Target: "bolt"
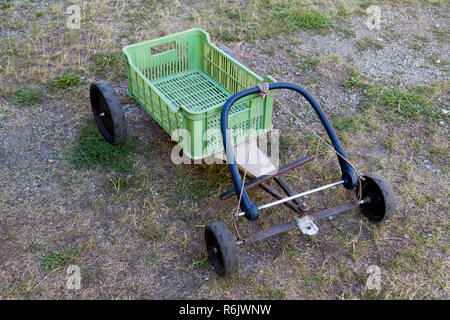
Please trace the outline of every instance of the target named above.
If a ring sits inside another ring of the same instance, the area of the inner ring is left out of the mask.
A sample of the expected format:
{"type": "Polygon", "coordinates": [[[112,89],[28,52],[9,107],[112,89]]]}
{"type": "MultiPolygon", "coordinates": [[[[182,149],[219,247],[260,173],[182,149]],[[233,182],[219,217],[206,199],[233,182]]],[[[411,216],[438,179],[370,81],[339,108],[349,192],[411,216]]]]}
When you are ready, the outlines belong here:
{"type": "Polygon", "coordinates": [[[303,212],[306,212],[310,210],[310,206],[305,202],[302,202],[298,207],[299,210],[303,212]]]}

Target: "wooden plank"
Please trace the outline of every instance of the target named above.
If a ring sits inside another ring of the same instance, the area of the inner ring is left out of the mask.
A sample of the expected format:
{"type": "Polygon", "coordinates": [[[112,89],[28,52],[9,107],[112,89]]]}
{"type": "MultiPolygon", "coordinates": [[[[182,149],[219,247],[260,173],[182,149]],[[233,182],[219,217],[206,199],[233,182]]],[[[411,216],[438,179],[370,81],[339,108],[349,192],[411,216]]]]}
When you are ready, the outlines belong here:
{"type": "MultiPolygon", "coordinates": [[[[298,167],[307,163],[314,159],[314,156],[310,155],[305,157],[297,160],[289,164],[284,166],[277,170],[266,175],[261,176],[250,181],[245,184],[245,189],[248,190],[259,185],[260,184],[273,178],[285,173],[286,172],[298,167]]],[[[235,194],[235,190],[234,189],[221,194],[220,197],[223,200],[228,198],[235,194]]]]}
{"type": "MultiPolygon", "coordinates": [[[[271,162],[269,158],[258,148],[256,139],[253,139],[237,145],[233,147],[233,152],[235,159],[237,165],[239,169],[243,171],[247,170],[247,175],[252,178],[256,178],[265,175],[274,171],[277,169],[271,162]]],[[[216,157],[226,162],[226,156],[224,152],[213,155],[216,157]]]]}

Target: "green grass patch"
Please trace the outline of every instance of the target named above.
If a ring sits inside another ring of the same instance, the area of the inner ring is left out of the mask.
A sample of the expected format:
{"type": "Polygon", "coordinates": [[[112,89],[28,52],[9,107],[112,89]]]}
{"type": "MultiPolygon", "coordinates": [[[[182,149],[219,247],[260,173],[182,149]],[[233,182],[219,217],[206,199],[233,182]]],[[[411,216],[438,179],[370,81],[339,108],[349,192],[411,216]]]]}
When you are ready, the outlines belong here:
{"type": "Polygon", "coordinates": [[[1,3],[0,4],[0,8],[5,9],[12,8],[14,4],[10,2],[3,2],[1,3]]]}
{"type": "Polygon", "coordinates": [[[301,146],[309,146],[309,152],[313,152],[316,156],[323,155],[327,152],[328,148],[321,140],[317,138],[317,136],[311,133],[306,133],[308,134],[304,134],[300,141],[298,142],[297,149],[301,146]]]}
{"type": "Polygon", "coordinates": [[[363,89],[363,93],[366,100],[365,106],[385,107],[383,108],[377,108],[378,111],[386,114],[387,116],[399,119],[415,119],[424,118],[427,120],[439,120],[443,117],[440,109],[438,100],[448,89],[448,83],[437,83],[432,86],[422,85],[418,85],[407,88],[389,88],[377,85],[370,84],[358,71],[353,68],[349,68],[349,76],[341,81],[341,86],[346,90],[350,90],[363,89]]]}
{"type": "Polygon", "coordinates": [[[172,187],[168,195],[170,200],[168,204],[172,206],[177,206],[182,202],[186,201],[191,204],[202,200],[217,192],[230,181],[228,174],[228,167],[219,165],[215,166],[203,165],[198,167],[194,172],[188,172],[184,169],[173,176],[172,181],[172,187]]]}
{"type": "Polygon", "coordinates": [[[418,197],[414,197],[414,199],[413,199],[415,203],[418,208],[424,208],[426,205],[426,203],[422,198],[418,197]]]}
{"type": "Polygon", "coordinates": [[[422,85],[420,86],[415,86],[409,89],[397,88],[391,89],[378,86],[370,86],[366,93],[368,100],[378,105],[382,105],[386,107],[387,111],[398,117],[413,119],[419,119],[421,116],[429,120],[441,119],[440,109],[435,105],[438,92],[436,87],[422,85]]]}
{"type": "Polygon", "coordinates": [[[40,90],[29,88],[19,90],[16,94],[16,97],[14,101],[21,104],[25,106],[31,106],[39,103],[43,100],[45,93],[45,92],[40,90]]]}
{"type": "Polygon", "coordinates": [[[70,247],[66,249],[54,250],[48,253],[45,253],[41,256],[39,256],[41,267],[45,270],[54,270],[59,267],[66,264],[72,263],[79,252],[75,249],[70,247]]]}
{"type": "Polygon", "coordinates": [[[114,67],[118,64],[118,58],[115,54],[111,53],[104,53],[100,52],[100,53],[93,54],[90,58],[93,63],[92,67],[91,65],[91,70],[95,72],[96,74],[100,74],[102,75],[114,67]]]}
{"type": "Polygon", "coordinates": [[[319,33],[323,33],[329,29],[333,24],[330,16],[323,11],[312,7],[306,4],[302,1],[285,5],[286,2],[279,1],[275,1],[270,14],[265,16],[265,25],[275,27],[273,30],[273,34],[277,34],[281,33],[290,34],[299,31],[300,29],[319,32],[319,33]]]}
{"type": "Polygon", "coordinates": [[[48,86],[52,89],[65,89],[71,87],[80,85],[86,82],[81,78],[81,76],[72,72],[69,71],[64,73],[64,74],[53,79],[48,82],[48,86]]]}
{"type": "Polygon", "coordinates": [[[329,17],[321,11],[317,9],[307,9],[302,6],[300,6],[295,10],[288,14],[293,25],[301,28],[307,30],[322,30],[327,29],[331,27],[332,23],[329,17]]]}
{"type": "Polygon", "coordinates": [[[341,81],[341,85],[344,89],[349,90],[353,90],[358,88],[362,89],[366,89],[369,85],[364,81],[363,82],[362,76],[357,70],[349,66],[348,70],[350,75],[348,77],[341,81]]]}
{"type": "Polygon", "coordinates": [[[80,129],[80,132],[77,144],[69,150],[69,160],[74,164],[76,168],[84,168],[93,169],[100,166],[109,171],[122,172],[131,172],[135,169],[136,161],[133,155],[139,149],[138,139],[129,139],[118,145],[113,146],[104,139],[99,132],[93,119],[89,119],[80,129]]]}
{"type": "Polygon", "coordinates": [[[264,39],[283,34],[291,34],[299,31],[302,29],[322,33],[330,29],[333,25],[332,21],[333,17],[327,10],[312,6],[310,2],[305,1],[265,0],[252,1],[232,4],[223,2],[216,3],[215,18],[217,27],[213,27],[211,31],[213,35],[223,41],[238,41],[243,40],[252,41],[258,39],[264,39]]]}
{"type": "Polygon", "coordinates": [[[335,114],[330,117],[330,121],[332,125],[338,134],[345,132],[355,132],[370,127],[367,119],[360,114],[356,115],[355,114],[349,115],[341,115],[335,114]]]}
{"type": "Polygon", "coordinates": [[[363,0],[362,2],[361,0],[360,6],[362,9],[366,9],[370,6],[373,5],[378,4],[378,1],[376,0],[363,0]]]}
{"type": "Polygon", "coordinates": [[[414,41],[415,42],[411,42],[409,45],[409,49],[410,48],[414,50],[421,51],[423,50],[423,45],[419,43],[414,41]]]}

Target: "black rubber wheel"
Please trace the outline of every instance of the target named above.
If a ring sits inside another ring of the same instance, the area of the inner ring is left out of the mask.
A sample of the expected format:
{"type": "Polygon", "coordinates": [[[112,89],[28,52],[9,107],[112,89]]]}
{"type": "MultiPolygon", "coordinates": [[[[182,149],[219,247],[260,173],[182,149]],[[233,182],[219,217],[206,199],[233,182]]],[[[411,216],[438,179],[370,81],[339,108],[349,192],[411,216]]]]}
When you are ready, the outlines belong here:
{"type": "Polygon", "coordinates": [[[218,46],[219,49],[231,57],[235,60],[239,62],[240,62],[240,61],[237,54],[231,49],[225,46],[218,46]]]}
{"type": "Polygon", "coordinates": [[[223,276],[227,276],[236,273],[238,269],[238,259],[235,242],[230,232],[222,222],[214,222],[207,225],[204,232],[206,248],[211,262],[216,272],[223,276]]]}
{"type": "MultiPolygon", "coordinates": [[[[378,222],[389,219],[394,213],[396,206],[394,192],[388,181],[382,176],[375,174],[369,174],[363,177],[366,179],[362,182],[362,199],[368,197],[370,202],[360,205],[361,213],[371,221],[378,222]]],[[[357,197],[359,194],[359,189],[357,186],[357,197]]]]}
{"type": "Polygon", "coordinates": [[[127,136],[127,122],[125,118],[122,106],[118,97],[113,87],[107,81],[99,81],[91,84],[90,91],[90,97],[91,105],[95,120],[102,136],[110,143],[114,145],[119,143],[125,140],[127,136]]]}

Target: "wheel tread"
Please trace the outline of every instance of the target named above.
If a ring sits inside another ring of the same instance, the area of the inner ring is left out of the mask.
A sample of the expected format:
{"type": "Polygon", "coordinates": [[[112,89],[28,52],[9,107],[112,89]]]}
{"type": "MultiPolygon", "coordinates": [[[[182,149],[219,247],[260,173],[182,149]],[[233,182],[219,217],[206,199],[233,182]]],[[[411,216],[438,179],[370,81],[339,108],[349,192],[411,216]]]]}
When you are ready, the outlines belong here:
{"type": "Polygon", "coordinates": [[[122,106],[116,92],[112,86],[107,81],[103,81],[103,80],[92,83],[90,88],[91,104],[94,116],[99,127],[100,132],[107,141],[114,145],[120,143],[126,139],[127,135],[127,122],[123,110],[122,106]],[[113,123],[114,128],[114,132],[110,133],[111,132],[106,133],[102,130],[107,130],[99,125],[99,120],[96,114],[95,107],[95,94],[98,94],[97,89],[105,100],[108,108],[110,112],[113,123]]]}
{"type": "Polygon", "coordinates": [[[361,210],[364,215],[375,222],[379,222],[391,218],[396,208],[395,195],[393,190],[390,184],[385,178],[380,175],[371,173],[365,176],[365,178],[373,181],[381,193],[383,198],[384,206],[384,215],[378,219],[374,219],[367,205],[362,205],[361,210]]]}
{"type": "MultiPolygon", "coordinates": [[[[208,243],[208,237],[213,235],[217,241],[219,247],[222,254],[223,266],[223,270],[219,270],[215,268],[218,273],[224,276],[227,276],[236,273],[238,269],[238,258],[236,249],[236,245],[230,232],[227,228],[221,221],[208,224],[205,228],[205,242],[208,243]]],[[[211,261],[212,261],[213,257],[208,253],[211,261]]]]}

